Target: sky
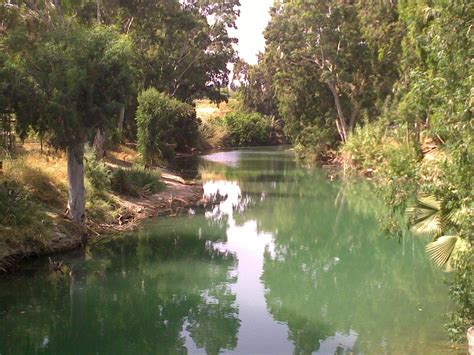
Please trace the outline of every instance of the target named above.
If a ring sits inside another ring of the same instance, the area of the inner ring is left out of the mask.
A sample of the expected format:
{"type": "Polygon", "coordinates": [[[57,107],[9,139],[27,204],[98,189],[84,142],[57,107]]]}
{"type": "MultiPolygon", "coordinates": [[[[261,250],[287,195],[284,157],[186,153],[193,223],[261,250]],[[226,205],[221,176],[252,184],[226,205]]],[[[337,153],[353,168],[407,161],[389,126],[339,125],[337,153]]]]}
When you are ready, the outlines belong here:
{"type": "Polygon", "coordinates": [[[250,64],[257,64],[257,54],[264,50],[265,42],[262,31],[263,32],[270,18],[268,11],[273,3],[274,0],[240,0],[241,5],[240,10],[240,16],[237,22],[238,29],[234,32],[239,41],[237,47],[240,57],[250,64]]]}

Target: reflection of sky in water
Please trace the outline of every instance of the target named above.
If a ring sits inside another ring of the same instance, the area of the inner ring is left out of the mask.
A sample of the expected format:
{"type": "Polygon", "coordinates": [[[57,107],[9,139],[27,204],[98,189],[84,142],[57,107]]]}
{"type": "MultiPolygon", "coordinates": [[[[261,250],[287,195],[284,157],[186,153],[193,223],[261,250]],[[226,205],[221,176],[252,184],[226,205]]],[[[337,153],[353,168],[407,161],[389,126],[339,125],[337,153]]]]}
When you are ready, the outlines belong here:
{"type": "MultiPolygon", "coordinates": [[[[237,282],[230,285],[230,289],[236,296],[241,324],[238,335],[238,341],[236,349],[223,351],[223,353],[254,354],[292,354],[295,348],[288,340],[288,328],[286,324],[275,321],[267,309],[265,298],[265,290],[260,278],[263,272],[265,251],[274,257],[274,235],[263,231],[258,232],[256,220],[247,220],[242,225],[238,225],[233,217],[234,212],[243,212],[251,200],[249,196],[243,196],[238,183],[234,181],[219,180],[204,182],[204,196],[211,199],[219,195],[227,198],[205,214],[207,219],[218,219],[227,216],[228,222],[226,233],[228,242],[212,244],[214,248],[235,254],[238,260],[237,269],[232,271],[232,275],[237,274],[237,282]]],[[[320,347],[317,354],[333,354],[338,351],[350,351],[355,345],[357,338],[357,332],[352,331],[347,335],[338,332],[333,336],[320,341],[320,347]]],[[[238,166],[239,152],[223,152],[204,157],[209,160],[234,166],[238,166]]],[[[198,349],[186,330],[181,333],[186,339],[186,347],[191,354],[205,354],[204,349],[198,349]]],[[[326,266],[330,268],[340,260],[334,257],[333,263],[326,266]]],[[[264,199],[265,195],[261,194],[260,200],[264,199]]]]}
{"type": "Polygon", "coordinates": [[[241,155],[241,151],[231,151],[229,152],[220,152],[212,154],[202,156],[203,159],[206,160],[218,163],[221,163],[231,167],[237,167],[239,163],[241,155]]]}

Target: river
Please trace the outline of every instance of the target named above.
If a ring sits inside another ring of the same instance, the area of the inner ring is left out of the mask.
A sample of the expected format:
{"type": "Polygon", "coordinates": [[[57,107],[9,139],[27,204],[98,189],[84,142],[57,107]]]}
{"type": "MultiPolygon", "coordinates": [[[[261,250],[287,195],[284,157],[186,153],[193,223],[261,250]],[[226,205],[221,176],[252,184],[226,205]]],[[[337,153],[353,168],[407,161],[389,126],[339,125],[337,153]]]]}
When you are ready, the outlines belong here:
{"type": "Polygon", "coordinates": [[[70,276],[49,272],[47,259],[39,259],[26,263],[22,272],[0,278],[0,354],[218,354],[446,354],[449,350],[443,325],[448,305],[447,289],[442,273],[429,263],[423,249],[425,241],[407,234],[400,240],[383,236],[378,221],[385,208],[376,197],[370,184],[364,181],[330,181],[323,170],[305,170],[298,167],[292,153],[284,148],[257,148],[215,153],[201,157],[187,174],[202,179],[207,197],[217,194],[227,197],[219,204],[198,210],[190,210],[181,216],[154,219],[148,222],[138,231],[125,235],[107,237],[88,246],[85,251],[60,256],[72,270],[70,276]]]}

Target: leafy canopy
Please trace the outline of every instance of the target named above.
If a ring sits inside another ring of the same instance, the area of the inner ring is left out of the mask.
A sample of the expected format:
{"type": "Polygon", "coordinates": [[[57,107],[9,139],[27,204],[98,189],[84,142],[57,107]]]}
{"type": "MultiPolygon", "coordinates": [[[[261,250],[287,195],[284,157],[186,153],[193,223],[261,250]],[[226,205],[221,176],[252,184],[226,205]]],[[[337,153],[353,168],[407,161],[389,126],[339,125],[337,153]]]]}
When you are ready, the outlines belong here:
{"type": "Polygon", "coordinates": [[[15,78],[18,85],[13,88],[16,94],[14,107],[18,122],[17,128],[23,137],[30,127],[36,128],[41,127],[49,132],[51,143],[56,146],[64,148],[85,142],[88,133],[97,128],[102,128],[111,123],[110,117],[117,112],[118,105],[126,96],[133,79],[131,67],[132,45],[127,36],[121,35],[113,27],[96,26],[86,28],[72,24],[60,31],[48,31],[13,58],[11,63],[16,69],[15,78]]]}

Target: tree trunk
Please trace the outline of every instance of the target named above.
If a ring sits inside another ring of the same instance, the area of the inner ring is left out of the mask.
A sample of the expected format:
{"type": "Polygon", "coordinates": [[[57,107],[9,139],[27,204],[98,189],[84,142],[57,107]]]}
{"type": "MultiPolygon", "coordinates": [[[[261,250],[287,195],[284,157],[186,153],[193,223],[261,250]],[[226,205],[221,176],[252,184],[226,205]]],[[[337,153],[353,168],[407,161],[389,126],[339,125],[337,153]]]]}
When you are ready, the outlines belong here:
{"type": "Polygon", "coordinates": [[[351,132],[354,130],[356,121],[359,114],[360,108],[360,106],[358,102],[355,102],[353,106],[353,110],[351,114],[349,125],[349,132],[351,132]]]}
{"type": "Polygon", "coordinates": [[[125,105],[121,105],[120,110],[118,125],[118,130],[120,137],[122,136],[124,121],[125,109],[125,105]]]}
{"type": "Polygon", "coordinates": [[[96,17],[97,15],[97,23],[100,23],[101,21],[101,17],[100,4],[100,0],[96,0],[96,8],[97,12],[96,17]]]}
{"type": "Polygon", "coordinates": [[[327,80],[327,84],[330,90],[333,95],[335,103],[338,116],[338,120],[336,120],[336,125],[340,136],[343,143],[346,142],[349,135],[353,130],[360,110],[360,106],[358,102],[353,102],[353,109],[350,116],[349,123],[344,114],[340,100],[339,94],[337,89],[335,85],[331,82],[327,80]]]}
{"type": "Polygon", "coordinates": [[[71,219],[76,222],[82,224],[85,219],[85,197],[84,174],[84,167],[83,163],[84,155],[84,145],[82,143],[72,147],[68,147],[66,151],[67,155],[68,190],[69,197],[68,198],[68,214],[71,219]]]}
{"type": "Polygon", "coordinates": [[[102,159],[105,155],[106,150],[105,149],[105,136],[102,132],[101,129],[97,128],[93,143],[93,147],[95,154],[97,160],[98,160],[102,159]]]}
{"type": "Polygon", "coordinates": [[[345,143],[347,139],[348,133],[348,128],[345,116],[344,115],[340,101],[339,95],[336,88],[334,84],[327,80],[327,84],[330,90],[333,95],[335,103],[338,116],[338,122],[336,122],[339,134],[343,143],[345,143]]]}

